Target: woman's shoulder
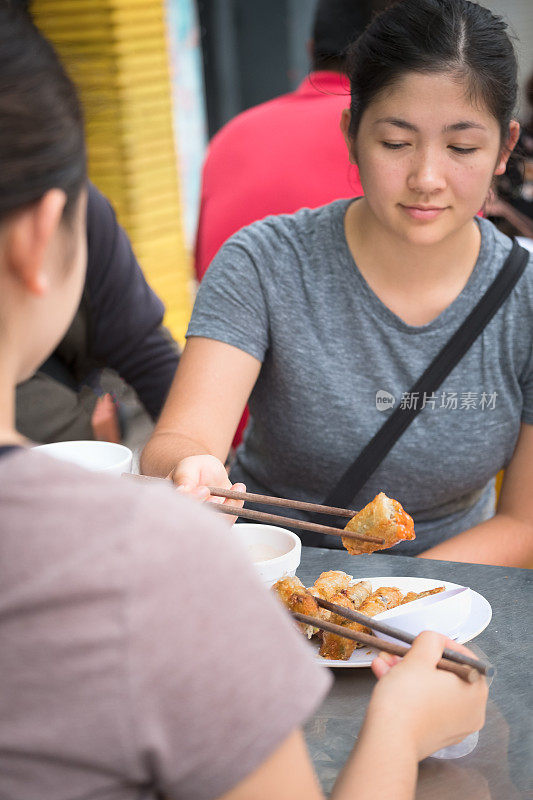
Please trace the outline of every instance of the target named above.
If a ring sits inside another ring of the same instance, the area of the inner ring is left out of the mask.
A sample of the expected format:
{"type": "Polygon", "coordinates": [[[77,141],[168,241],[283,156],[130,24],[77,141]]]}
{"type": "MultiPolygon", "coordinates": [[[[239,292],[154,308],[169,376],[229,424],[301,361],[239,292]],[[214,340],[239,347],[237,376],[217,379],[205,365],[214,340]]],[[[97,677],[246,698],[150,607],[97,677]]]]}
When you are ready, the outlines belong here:
{"type": "Polygon", "coordinates": [[[293,247],[299,243],[308,249],[312,242],[317,236],[322,240],[333,237],[335,228],[335,223],[343,219],[347,207],[352,200],[352,198],[337,200],[322,206],[314,208],[304,207],[290,214],[271,215],[247,225],[232,236],[226,244],[241,247],[252,252],[256,249],[266,245],[269,249],[273,247],[278,251],[282,248],[293,247]]]}
{"type": "Polygon", "coordinates": [[[240,229],[223,244],[211,263],[200,285],[199,294],[204,294],[215,285],[239,284],[251,281],[260,283],[264,291],[278,292],[281,282],[298,283],[302,275],[313,272],[318,254],[327,258],[332,249],[338,249],[338,237],[343,235],[342,221],[350,199],[336,201],[314,209],[303,208],[291,214],[268,216],[240,229]]]}
{"type": "MultiPolygon", "coordinates": [[[[481,233],[482,241],[481,257],[485,263],[484,265],[491,278],[495,278],[509,255],[513,245],[513,240],[498,229],[493,223],[486,219],[482,218],[478,218],[481,233]]],[[[533,302],[533,252],[529,251],[527,264],[524,273],[520,279],[519,283],[521,292],[527,291],[533,302]]]]}
{"type": "MultiPolygon", "coordinates": [[[[483,243],[491,245],[494,249],[493,255],[494,259],[503,262],[508,256],[513,244],[513,239],[502,232],[487,218],[476,218],[480,228],[483,243]]],[[[533,252],[529,252],[529,260],[533,262],[533,252]]]]}

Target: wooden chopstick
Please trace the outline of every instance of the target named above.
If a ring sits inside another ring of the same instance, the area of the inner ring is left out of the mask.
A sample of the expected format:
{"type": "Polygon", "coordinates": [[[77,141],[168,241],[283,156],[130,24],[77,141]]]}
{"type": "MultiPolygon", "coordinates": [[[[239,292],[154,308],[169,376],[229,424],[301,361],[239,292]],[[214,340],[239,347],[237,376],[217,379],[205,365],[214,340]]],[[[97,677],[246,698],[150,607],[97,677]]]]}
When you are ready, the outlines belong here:
{"type": "Polygon", "coordinates": [[[208,487],[211,495],[232,499],[242,500],[267,505],[285,507],[297,510],[301,510],[324,514],[327,514],[341,517],[352,518],[357,512],[351,509],[339,508],[273,496],[264,495],[247,492],[241,492],[214,487],[208,487]]]}
{"type": "MultiPolygon", "coordinates": [[[[358,622],[373,630],[375,630],[410,644],[415,640],[415,636],[354,610],[337,605],[318,597],[315,597],[317,604],[321,607],[331,611],[352,621],[358,622]]],[[[463,654],[446,647],[443,651],[443,657],[456,663],[466,665],[472,667],[485,676],[490,677],[494,674],[494,666],[463,654]]]]}
{"type": "MultiPolygon", "coordinates": [[[[395,644],[361,632],[354,632],[342,626],[296,612],[291,612],[293,618],[298,621],[371,647],[380,651],[384,651],[394,655],[403,656],[409,652],[410,648],[395,644]]],[[[454,673],[465,681],[473,683],[480,677],[477,669],[451,661],[446,658],[442,658],[436,663],[438,668],[454,673]]]]}
{"type": "Polygon", "coordinates": [[[257,511],[251,509],[237,508],[233,506],[207,502],[211,507],[221,513],[272,524],[286,526],[301,530],[338,536],[379,544],[384,544],[384,539],[375,537],[365,536],[356,533],[305,521],[257,511]]]}
{"type": "MultiPolygon", "coordinates": [[[[366,536],[345,530],[272,514],[215,503],[208,503],[213,509],[221,513],[272,524],[280,525],[307,531],[332,535],[383,545],[386,541],[382,538],[366,536]]],[[[249,499],[263,497],[268,501],[275,500],[280,502],[271,504],[277,504],[292,508],[300,508],[305,506],[315,510],[315,504],[305,503],[266,496],[238,492],[212,487],[207,487],[212,495],[234,499],[249,499]],[[298,505],[287,505],[293,503],[298,505]]],[[[124,473],[122,477],[148,483],[161,482],[168,484],[173,484],[169,479],[128,473],[124,473]]],[[[343,511],[339,516],[353,516],[354,512],[347,509],[332,509],[332,512],[343,511]]],[[[316,506],[316,509],[329,508],[324,506],[316,506]]]]}

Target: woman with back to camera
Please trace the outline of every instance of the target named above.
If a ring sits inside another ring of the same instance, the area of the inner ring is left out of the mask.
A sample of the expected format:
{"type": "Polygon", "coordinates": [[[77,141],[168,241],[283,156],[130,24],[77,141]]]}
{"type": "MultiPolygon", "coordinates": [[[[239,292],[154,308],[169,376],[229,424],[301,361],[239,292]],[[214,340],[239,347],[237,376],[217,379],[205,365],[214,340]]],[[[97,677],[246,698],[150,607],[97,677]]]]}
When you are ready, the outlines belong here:
{"type": "MultiPolygon", "coordinates": [[[[299,727],[318,705],[329,685],[328,673],[313,663],[313,657],[276,600],[265,592],[245,555],[228,539],[223,521],[169,489],[132,487],[128,482],[88,472],[29,451],[15,429],[14,390],[52,352],[74,315],[83,286],[86,260],[86,174],[82,121],[75,91],[50,46],[25,17],[12,13],[0,2],[0,720],[0,797],[15,800],[75,798],[168,798],[290,800],[322,798],[299,727]],[[204,586],[215,586],[224,600],[224,615],[218,614],[204,586]]],[[[362,800],[393,794],[399,800],[412,797],[419,759],[483,726],[487,689],[483,678],[472,685],[435,668],[446,641],[437,634],[425,633],[401,664],[384,654],[373,663],[379,679],[358,745],[333,793],[338,800],[356,795],[362,800]]]]}
{"type": "MultiPolygon", "coordinates": [[[[220,249],[201,285],[189,328],[185,353],[162,416],[142,456],[144,472],[168,476],[205,498],[208,485],[229,485],[223,466],[237,421],[249,396],[251,422],[229,477],[246,485],[249,491],[321,502],[382,425],[391,406],[379,406],[380,395],[397,405],[423,404],[423,408],[356,497],[342,505],[360,509],[381,490],[400,501],[415,520],[416,541],[399,543],[391,552],[443,559],[523,566],[533,554],[533,271],[530,263],[505,303],[437,391],[425,397],[408,396],[410,389],[492,284],[511,250],[511,241],[478,216],[494,176],[503,173],[520,129],[512,117],[517,92],[515,56],[502,20],[483,7],[466,0],[404,0],[379,15],[356,42],[347,60],[352,102],[341,121],[351,160],[358,165],[365,196],[290,215],[267,218],[240,231],[220,249]],[[495,514],[494,476],[506,467],[499,507],[495,514]]],[[[313,542],[331,547],[330,536],[313,542]]]]}

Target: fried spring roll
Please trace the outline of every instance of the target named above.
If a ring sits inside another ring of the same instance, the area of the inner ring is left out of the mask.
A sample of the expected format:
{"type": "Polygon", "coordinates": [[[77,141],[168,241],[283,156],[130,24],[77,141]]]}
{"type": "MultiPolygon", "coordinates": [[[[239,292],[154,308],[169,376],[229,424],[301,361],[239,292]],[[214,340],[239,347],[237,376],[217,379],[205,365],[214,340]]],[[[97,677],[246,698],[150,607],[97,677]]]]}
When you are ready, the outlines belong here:
{"type": "MultiPolygon", "coordinates": [[[[380,587],[374,591],[366,601],[359,607],[358,611],[369,616],[374,616],[400,604],[402,597],[401,591],[396,587],[380,587]]],[[[355,629],[367,633],[371,633],[370,629],[360,624],[359,628],[355,629]]],[[[356,644],[356,647],[361,647],[364,645],[356,644]]]]}
{"type": "MultiPolygon", "coordinates": [[[[319,606],[318,607],[318,615],[317,613],[318,618],[325,621],[330,621],[332,614],[332,612],[319,606]]],[[[317,589],[313,585],[313,587],[308,588],[308,592],[314,597],[323,599],[317,589]]],[[[319,631],[319,635],[322,633],[319,631]]]]}
{"type": "MultiPolygon", "coordinates": [[[[294,576],[289,576],[279,580],[272,588],[275,594],[277,594],[282,603],[291,611],[296,611],[311,616],[319,617],[319,608],[314,597],[308,591],[304,586],[300,579],[294,576]]],[[[297,623],[300,630],[310,639],[318,629],[312,626],[301,623],[297,623]]]]}
{"type": "Polygon", "coordinates": [[[411,540],[415,538],[414,525],[412,518],[406,513],[399,502],[387,497],[382,491],[349,521],[345,527],[345,530],[368,536],[374,536],[385,540],[383,545],[346,538],[342,538],[343,546],[352,554],[372,553],[377,550],[386,549],[404,540],[411,540]]]}
{"type": "MultiPolygon", "coordinates": [[[[321,646],[318,654],[324,658],[338,660],[348,660],[355,650],[357,643],[354,641],[330,632],[324,631],[321,646]]],[[[342,626],[350,630],[360,630],[361,626],[354,622],[345,622],[342,626]]]]}
{"type": "Polygon", "coordinates": [[[289,599],[293,593],[298,592],[306,593],[305,587],[299,578],[295,576],[287,576],[277,581],[272,588],[272,589],[279,597],[282,602],[287,606],[289,599]]]}
{"type": "Polygon", "coordinates": [[[333,595],[349,587],[353,579],[351,576],[341,571],[326,571],[321,574],[315,582],[314,587],[318,592],[321,598],[329,601],[333,595]]]}
{"type": "MultiPolygon", "coordinates": [[[[319,608],[315,599],[311,594],[306,591],[305,594],[298,592],[293,593],[289,598],[287,605],[290,611],[293,611],[310,616],[315,617],[319,617],[319,608]]],[[[310,639],[314,634],[318,632],[318,628],[304,623],[298,623],[300,630],[310,639]]]]}
{"type": "MultiPolygon", "coordinates": [[[[354,610],[354,604],[346,594],[344,591],[335,594],[332,596],[330,602],[342,607],[350,610],[354,610]]],[[[336,612],[331,612],[330,621],[335,624],[339,624],[340,625],[346,623],[346,618],[335,613],[336,612]]]]}
{"type": "Polygon", "coordinates": [[[414,592],[408,592],[403,598],[400,604],[404,604],[421,598],[439,593],[445,590],[445,586],[440,586],[442,587],[437,587],[431,590],[427,590],[423,592],[418,593],[414,592]]]}
{"type": "Polygon", "coordinates": [[[348,598],[352,601],[356,610],[360,607],[363,602],[369,597],[372,592],[372,583],[368,580],[362,580],[348,587],[344,592],[348,598]]]}
{"type": "Polygon", "coordinates": [[[373,592],[373,596],[378,597],[386,604],[388,610],[401,604],[403,596],[402,592],[396,587],[380,587],[373,592]]]}
{"type": "MultiPolygon", "coordinates": [[[[319,653],[322,657],[337,660],[348,660],[356,648],[362,645],[336,634],[324,631],[322,639],[322,644],[319,653]]],[[[369,616],[372,616],[388,609],[386,603],[381,597],[372,594],[365,600],[357,610],[369,616]]],[[[359,623],[340,619],[340,624],[350,630],[355,631],[370,633],[369,629],[359,623]]]]}

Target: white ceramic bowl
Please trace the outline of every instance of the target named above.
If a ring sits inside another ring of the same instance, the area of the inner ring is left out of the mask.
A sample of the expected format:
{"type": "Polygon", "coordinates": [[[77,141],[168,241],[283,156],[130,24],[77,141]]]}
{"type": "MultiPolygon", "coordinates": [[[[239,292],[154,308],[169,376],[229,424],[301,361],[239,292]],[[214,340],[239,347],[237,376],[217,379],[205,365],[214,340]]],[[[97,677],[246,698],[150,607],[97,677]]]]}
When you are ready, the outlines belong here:
{"type": "Polygon", "coordinates": [[[114,443],[88,440],[89,441],[70,441],[53,443],[37,446],[33,449],[54,458],[72,463],[92,471],[103,472],[119,475],[125,472],[131,472],[132,462],[132,451],[123,445],[114,443]]]}
{"type": "MultiPolygon", "coordinates": [[[[451,638],[455,635],[470,613],[472,596],[469,587],[460,587],[452,589],[398,606],[376,615],[375,619],[386,623],[400,630],[416,636],[424,630],[430,630],[439,632],[451,638]]],[[[375,635],[383,639],[396,642],[398,640],[375,630],[375,635]]]]}
{"type": "Polygon", "coordinates": [[[297,535],[290,531],[280,527],[260,524],[242,523],[233,526],[233,532],[251,559],[263,583],[270,587],[278,580],[286,575],[294,576],[301,559],[301,541],[297,535]]]}

